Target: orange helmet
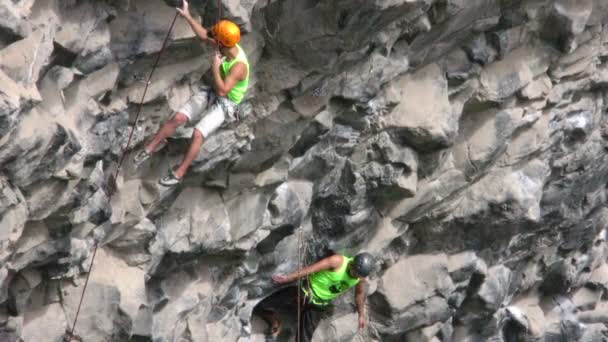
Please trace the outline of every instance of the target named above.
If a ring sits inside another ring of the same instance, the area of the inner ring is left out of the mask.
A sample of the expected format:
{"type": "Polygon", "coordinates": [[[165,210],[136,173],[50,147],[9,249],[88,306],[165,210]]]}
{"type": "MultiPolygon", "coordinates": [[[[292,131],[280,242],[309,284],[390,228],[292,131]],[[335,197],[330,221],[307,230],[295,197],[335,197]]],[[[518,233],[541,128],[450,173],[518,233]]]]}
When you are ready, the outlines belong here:
{"type": "Polygon", "coordinates": [[[212,31],[213,37],[223,45],[227,47],[232,47],[236,45],[240,40],[240,30],[238,26],[234,23],[228,20],[220,20],[217,24],[213,26],[212,31]]]}

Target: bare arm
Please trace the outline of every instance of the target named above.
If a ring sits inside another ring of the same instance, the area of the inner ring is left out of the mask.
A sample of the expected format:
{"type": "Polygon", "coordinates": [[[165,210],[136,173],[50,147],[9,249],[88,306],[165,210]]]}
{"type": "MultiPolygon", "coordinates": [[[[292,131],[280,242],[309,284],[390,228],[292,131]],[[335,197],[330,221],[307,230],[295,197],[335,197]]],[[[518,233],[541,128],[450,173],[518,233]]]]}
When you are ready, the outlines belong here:
{"type": "Polygon", "coordinates": [[[215,40],[209,37],[208,32],[199,22],[192,17],[189,11],[189,6],[188,1],[184,0],[182,9],[178,8],[176,9],[189,24],[195,33],[201,40],[215,44],[215,40]]]}
{"type": "Polygon", "coordinates": [[[246,78],[247,69],[244,63],[239,62],[233,66],[229,73],[224,80],[222,80],[219,65],[215,66],[215,64],[213,70],[214,80],[214,84],[216,92],[219,96],[226,96],[238,82],[246,78]]]}
{"type": "Polygon", "coordinates": [[[356,302],[359,319],[359,329],[363,329],[365,325],[365,280],[366,279],[362,278],[356,287],[356,302]]]}
{"type": "Polygon", "coordinates": [[[344,258],[340,255],[334,255],[323,259],[313,264],[296,271],[285,276],[281,275],[275,275],[272,277],[274,281],[280,284],[291,282],[308,275],[317,272],[328,269],[338,269],[342,264],[344,258]]]}
{"type": "Polygon", "coordinates": [[[190,16],[186,17],[185,17],[192,29],[199,37],[203,41],[215,44],[215,40],[214,40],[208,36],[208,31],[196,20],[190,16]]]}

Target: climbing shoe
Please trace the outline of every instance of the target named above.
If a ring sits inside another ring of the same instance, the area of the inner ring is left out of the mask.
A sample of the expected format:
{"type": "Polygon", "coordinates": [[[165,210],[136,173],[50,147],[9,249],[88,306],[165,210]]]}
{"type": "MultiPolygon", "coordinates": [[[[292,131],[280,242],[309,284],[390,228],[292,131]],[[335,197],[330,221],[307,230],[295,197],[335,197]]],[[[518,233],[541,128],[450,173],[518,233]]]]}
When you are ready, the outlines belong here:
{"type": "Polygon", "coordinates": [[[149,153],[144,149],[140,151],[133,157],[133,161],[135,168],[137,168],[143,163],[151,157],[151,154],[149,153]]]}
{"type": "Polygon", "coordinates": [[[164,177],[159,180],[159,183],[164,186],[169,187],[174,186],[180,183],[181,183],[182,179],[176,176],[174,171],[170,170],[167,176],[164,177]]]}

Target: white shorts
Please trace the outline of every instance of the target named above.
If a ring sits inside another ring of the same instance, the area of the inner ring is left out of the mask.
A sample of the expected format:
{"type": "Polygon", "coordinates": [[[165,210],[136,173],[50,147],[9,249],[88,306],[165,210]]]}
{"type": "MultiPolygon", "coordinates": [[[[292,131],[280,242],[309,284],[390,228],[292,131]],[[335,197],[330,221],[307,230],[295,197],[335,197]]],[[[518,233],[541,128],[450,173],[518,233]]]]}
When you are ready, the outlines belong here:
{"type": "Polygon", "coordinates": [[[201,87],[201,90],[190,98],[178,111],[188,117],[188,126],[194,125],[194,128],[200,131],[205,139],[225,122],[232,122],[236,120],[236,110],[237,104],[225,97],[220,97],[216,95],[214,91],[209,88],[201,87]]]}

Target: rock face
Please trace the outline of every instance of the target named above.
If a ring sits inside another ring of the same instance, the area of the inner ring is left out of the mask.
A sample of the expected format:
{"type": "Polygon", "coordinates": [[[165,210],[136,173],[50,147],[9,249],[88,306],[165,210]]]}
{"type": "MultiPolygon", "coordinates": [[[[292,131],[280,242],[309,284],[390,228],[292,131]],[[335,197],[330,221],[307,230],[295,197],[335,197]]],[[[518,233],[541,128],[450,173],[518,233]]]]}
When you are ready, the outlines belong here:
{"type": "MultiPolygon", "coordinates": [[[[279,289],[270,282],[271,274],[295,270],[299,254],[307,264],[333,250],[341,253],[374,252],[378,260],[367,286],[368,327],[360,332],[352,294],[342,296],[314,333],[313,341],[608,341],[608,49],[608,6],[604,0],[545,0],[541,1],[455,0],[280,0],[216,1],[191,1],[192,12],[208,27],[221,15],[238,23],[244,32],[242,44],[251,64],[251,86],[239,110],[241,120],[226,125],[207,139],[183,183],[171,190],[156,183],[184,155],[193,128],[180,129],[167,146],[136,170],[130,158],[183,103],[198,90],[211,65],[212,49],[201,44],[186,22],[179,17],[141,105],[141,115],[126,148],[148,77],[175,12],[164,0],[0,0],[0,341],[61,341],[71,328],[95,248],[99,246],[73,340],[90,341],[263,341],[256,305],[279,289]],[[113,189],[113,177],[124,150],[126,155],[113,189]]],[[[281,339],[293,338],[287,321],[281,339]]]]}

